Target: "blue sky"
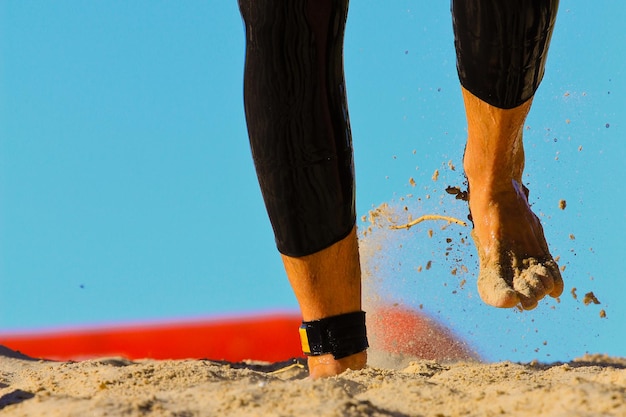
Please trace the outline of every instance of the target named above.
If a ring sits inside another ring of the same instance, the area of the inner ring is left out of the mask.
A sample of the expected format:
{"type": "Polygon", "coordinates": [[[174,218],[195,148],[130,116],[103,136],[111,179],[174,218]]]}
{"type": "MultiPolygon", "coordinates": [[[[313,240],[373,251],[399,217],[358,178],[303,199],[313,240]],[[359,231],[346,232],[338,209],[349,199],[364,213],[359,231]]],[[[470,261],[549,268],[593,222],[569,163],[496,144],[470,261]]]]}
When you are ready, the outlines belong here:
{"type": "MultiPolygon", "coordinates": [[[[236,2],[80,1],[35,2],[0,1],[0,332],[207,317],[297,309],[277,254],[254,173],[247,140],[242,97],[244,33],[236,2]]],[[[422,307],[468,339],[488,358],[519,360],[565,360],[588,351],[625,356],[626,282],[620,260],[623,255],[626,215],[621,187],[626,176],[624,135],[626,100],[624,7],[591,7],[581,0],[562,0],[545,77],[528,120],[526,133],[527,165],[525,180],[531,190],[531,204],[541,216],[552,251],[565,267],[566,290],[559,303],[547,300],[536,311],[522,313],[484,308],[475,296],[476,257],[471,245],[456,250],[468,269],[462,291],[450,293],[460,277],[449,274],[455,263],[444,258],[443,232],[429,240],[424,233],[431,225],[387,235],[377,257],[382,273],[372,279],[391,300],[422,307]],[[580,299],[591,290],[603,304],[584,306],[580,299]],[[434,268],[417,273],[428,257],[434,268]],[[560,198],[568,201],[565,211],[558,208],[560,198]],[[577,287],[578,301],[569,293],[577,287]]],[[[448,2],[380,1],[361,0],[351,3],[346,35],[345,66],[356,161],[358,215],[382,203],[408,207],[411,212],[447,213],[463,218],[467,210],[443,191],[446,185],[463,185],[461,163],[465,134],[465,120],[456,72],[448,2]],[[436,183],[430,178],[437,168],[441,174],[436,183]]],[[[470,230],[450,229],[446,233],[466,235],[470,230]]]]}

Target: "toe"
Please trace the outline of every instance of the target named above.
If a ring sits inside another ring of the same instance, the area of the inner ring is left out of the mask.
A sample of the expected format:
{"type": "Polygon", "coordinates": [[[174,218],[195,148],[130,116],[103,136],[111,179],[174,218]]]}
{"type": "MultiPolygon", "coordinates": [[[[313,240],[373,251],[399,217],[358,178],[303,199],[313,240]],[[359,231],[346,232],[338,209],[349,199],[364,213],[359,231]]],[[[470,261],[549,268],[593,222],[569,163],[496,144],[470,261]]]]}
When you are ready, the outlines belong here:
{"type": "Polygon", "coordinates": [[[549,291],[549,295],[554,298],[558,297],[562,294],[564,287],[564,283],[558,266],[555,261],[551,260],[546,263],[546,267],[552,280],[553,285],[551,290],[549,291]]]}
{"type": "Polygon", "coordinates": [[[528,299],[520,297],[520,303],[523,309],[526,310],[531,310],[535,309],[538,305],[538,301],[535,299],[528,299]]]}
{"type": "Polygon", "coordinates": [[[486,304],[500,308],[510,308],[520,304],[520,299],[517,292],[507,284],[497,271],[491,270],[480,270],[478,281],[478,291],[481,298],[486,304]]]}
{"type": "Polygon", "coordinates": [[[560,276],[557,278],[559,278],[557,282],[555,282],[555,286],[553,290],[549,295],[554,298],[556,298],[560,296],[563,292],[564,286],[564,284],[560,276]]]}
{"type": "Polygon", "coordinates": [[[535,308],[539,300],[541,300],[549,292],[548,288],[552,289],[552,283],[548,276],[547,270],[542,265],[533,265],[525,270],[521,271],[514,281],[514,289],[518,292],[521,304],[524,309],[529,310],[535,308]],[[543,282],[548,282],[549,286],[547,289],[543,282]]]}
{"type": "Polygon", "coordinates": [[[545,268],[540,268],[543,269],[535,272],[535,276],[540,282],[543,289],[541,296],[543,297],[544,295],[549,294],[553,291],[554,287],[554,280],[552,275],[550,271],[545,268]]]}

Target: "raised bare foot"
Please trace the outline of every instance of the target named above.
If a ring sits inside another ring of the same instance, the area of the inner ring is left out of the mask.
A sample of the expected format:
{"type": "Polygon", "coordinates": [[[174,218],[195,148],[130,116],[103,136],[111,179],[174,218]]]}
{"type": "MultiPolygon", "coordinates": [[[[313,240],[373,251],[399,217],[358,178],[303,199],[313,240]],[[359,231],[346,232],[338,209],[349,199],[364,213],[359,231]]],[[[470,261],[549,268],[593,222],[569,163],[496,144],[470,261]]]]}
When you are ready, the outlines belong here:
{"type": "Polygon", "coordinates": [[[533,309],[546,294],[556,298],[562,293],[563,283],[559,270],[549,251],[540,221],[530,208],[528,201],[528,191],[522,184],[522,175],[524,167],[524,153],[522,137],[524,122],[531,105],[531,100],[513,109],[502,109],[490,106],[463,88],[463,94],[468,122],[468,137],[464,160],[465,172],[469,182],[469,204],[474,228],[472,235],[478,251],[480,269],[478,279],[478,290],[483,301],[495,307],[513,307],[519,304],[525,309],[533,309]]]}
{"type": "Polygon", "coordinates": [[[550,254],[539,219],[531,210],[527,198],[527,190],[515,180],[511,180],[511,184],[508,190],[500,190],[493,195],[490,190],[478,190],[470,184],[470,209],[474,226],[472,235],[478,251],[480,269],[478,279],[478,291],[484,302],[492,306],[505,308],[520,305],[525,309],[533,309],[546,294],[556,298],[563,292],[563,283],[558,266],[550,254]]]}

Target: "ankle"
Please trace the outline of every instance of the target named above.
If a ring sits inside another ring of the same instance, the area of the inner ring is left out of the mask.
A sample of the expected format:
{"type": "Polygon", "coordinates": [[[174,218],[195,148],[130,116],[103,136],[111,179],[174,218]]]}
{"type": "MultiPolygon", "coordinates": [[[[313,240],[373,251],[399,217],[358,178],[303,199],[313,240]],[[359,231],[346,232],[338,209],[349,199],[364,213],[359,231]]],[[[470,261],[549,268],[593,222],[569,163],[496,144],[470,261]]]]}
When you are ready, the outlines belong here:
{"type": "Polygon", "coordinates": [[[514,178],[520,183],[524,166],[523,129],[526,117],[530,108],[531,100],[513,109],[500,109],[487,104],[463,89],[463,94],[466,110],[468,125],[468,135],[463,164],[468,179],[489,185],[490,183],[497,184],[514,178]]]}
{"type": "Polygon", "coordinates": [[[513,180],[521,184],[524,167],[524,153],[523,148],[520,144],[515,148],[509,150],[504,154],[493,154],[482,149],[476,149],[477,145],[471,144],[469,138],[463,161],[464,172],[470,187],[479,188],[486,191],[504,189],[510,188],[513,180]]]}

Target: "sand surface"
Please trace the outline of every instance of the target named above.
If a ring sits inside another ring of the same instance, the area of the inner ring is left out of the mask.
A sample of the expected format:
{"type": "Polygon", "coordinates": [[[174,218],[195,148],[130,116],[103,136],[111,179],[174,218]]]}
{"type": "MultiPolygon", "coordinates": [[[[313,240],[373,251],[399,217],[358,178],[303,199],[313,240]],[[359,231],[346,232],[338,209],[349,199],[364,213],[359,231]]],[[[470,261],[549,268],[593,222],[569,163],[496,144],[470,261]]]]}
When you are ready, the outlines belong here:
{"type": "MultiPolygon", "coordinates": [[[[438,416],[626,416],[626,359],[589,355],[565,364],[519,364],[508,362],[487,364],[475,362],[444,363],[422,360],[398,362],[398,369],[373,366],[361,371],[350,371],[338,377],[317,381],[310,381],[302,364],[294,361],[277,364],[234,364],[203,360],[169,361],[140,360],[132,361],[121,358],[107,358],[77,362],[54,362],[30,359],[5,348],[0,348],[0,416],[167,416],[178,417],[231,415],[244,416],[438,416]]],[[[373,362],[385,362],[374,357],[373,362]]]]}

